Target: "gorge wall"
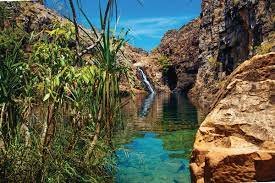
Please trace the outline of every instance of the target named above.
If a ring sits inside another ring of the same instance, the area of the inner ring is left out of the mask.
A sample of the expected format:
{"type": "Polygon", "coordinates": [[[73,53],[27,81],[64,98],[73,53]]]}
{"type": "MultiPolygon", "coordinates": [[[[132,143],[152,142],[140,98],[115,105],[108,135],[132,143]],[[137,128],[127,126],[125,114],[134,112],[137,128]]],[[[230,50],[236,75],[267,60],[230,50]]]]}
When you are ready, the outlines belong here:
{"type": "MultiPolygon", "coordinates": [[[[124,47],[125,54],[122,58],[127,58],[130,67],[129,75],[132,79],[132,85],[137,93],[143,90],[142,84],[137,71],[137,67],[142,67],[156,90],[163,91],[173,90],[182,91],[187,91],[192,88],[189,92],[189,97],[195,105],[207,112],[211,111],[202,124],[198,131],[191,160],[191,171],[193,182],[225,182],[264,181],[274,180],[275,150],[275,126],[274,121],[275,111],[274,107],[275,103],[275,52],[260,56],[256,56],[245,62],[244,61],[258,53],[274,51],[274,10],[275,4],[270,0],[203,0],[201,16],[178,30],[173,30],[166,33],[159,46],[153,53],[149,54],[141,50],[128,45],[124,47]],[[161,56],[167,57],[170,63],[164,75],[162,65],[158,61],[161,56]]],[[[15,20],[22,22],[25,32],[30,32],[35,28],[50,29],[54,21],[69,23],[66,19],[62,18],[54,12],[37,3],[27,3],[19,10],[23,12],[15,20]]],[[[130,87],[123,79],[120,87],[124,91],[129,91],[130,87]]],[[[84,40],[85,36],[82,31],[81,35],[84,40]]]]}
{"type": "Polygon", "coordinates": [[[267,41],[274,30],[274,21],[273,23],[274,14],[271,0],[255,0],[251,1],[241,0],[203,0],[202,5],[201,20],[199,38],[199,62],[202,64],[199,69],[196,82],[194,88],[190,91],[189,96],[193,103],[207,112],[209,112],[209,108],[215,98],[215,94],[219,87],[220,82],[236,68],[241,63],[248,58],[256,54],[256,47],[260,46],[263,41],[267,41]]]}
{"type": "Polygon", "coordinates": [[[274,106],[275,82],[275,26],[274,22],[275,12],[275,2],[268,0],[202,0],[202,11],[200,17],[179,30],[169,31],[164,37],[157,51],[169,58],[176,72],[178,79],[176,89],[187,91],[192,86],[188,93],[189,99],[203,112],[208,115],[198,130],[190,164],[192,182],[200,183],[217,182],[228,182],[275,181],[275,173],[275,133],[275,110],[274,106]]]}
{"type": "Polygon", "coordinates": [[[171,90],[177,89],[175,90],[182,91],[180,90],[186,91],[192,87],[196,78],[197,73],[200,65],[198,57],[199,53],[199,39],[198,35],[200,30],[200,20],[199,18],[192,21],[178,30],[172,30],[167,32],[162,39],[160,44],[155,51],[159,53],[163,56],[167,57],[171,65],[167,73],[167,76],[163,76],[167,84],[173,83],[175,85],[170,87],[171,90]],[[176,75],[176,78],[171,77],[174,71],[176,75]]]}
{"type": "MultiPolygon", "coordinates": [[[[176,72],[177,82],[175,89],[180,90],[187,91],[192,88],[189,93],[189,97],[194,104],[207,113],[210,112],[210,107],[215,98],[215,94],[219,88],[219,84],[241,63],[246,59],[251,57],[257,53],[257,49],[262,43],[274,40],[274,3],[270,0],[252,0],[248,1],[244,0],[202,0],[202,7],[201,16],[178,30],[171,30],[166,33],[157,49],[157,52],[168,57],[174,69],[170,70],[176,72]]],[[[269,47],[268,53],[272,47],[269,47]]]]}

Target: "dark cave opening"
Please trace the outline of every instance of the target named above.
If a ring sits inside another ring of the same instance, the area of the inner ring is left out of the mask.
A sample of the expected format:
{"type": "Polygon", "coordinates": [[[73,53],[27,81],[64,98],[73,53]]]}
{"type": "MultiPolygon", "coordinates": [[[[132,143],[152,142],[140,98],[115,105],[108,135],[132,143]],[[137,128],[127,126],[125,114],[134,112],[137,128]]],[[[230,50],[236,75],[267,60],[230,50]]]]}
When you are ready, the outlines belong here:
{"type": "Polygon", "coordinates": [[[168,85],[168,86],[171,91],[175,89],[177,86],[178,79],[175,67],[173,66],[169,66],[171,67],[168,67],[166,71],[163,74],[164,79],[164,83],[168,85]]]}

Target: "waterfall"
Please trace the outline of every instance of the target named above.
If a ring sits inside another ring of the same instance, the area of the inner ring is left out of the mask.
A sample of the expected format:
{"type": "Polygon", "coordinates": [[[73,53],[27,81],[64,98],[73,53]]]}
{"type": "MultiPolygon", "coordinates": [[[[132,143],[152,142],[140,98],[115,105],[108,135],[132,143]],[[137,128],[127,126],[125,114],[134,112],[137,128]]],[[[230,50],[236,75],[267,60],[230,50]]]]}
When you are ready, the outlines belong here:
{"type": "Polygon", "coordinates": [[[141,73],[143,81],[146,85],[147,88],[149,89],[150,93],[154,94],[155,92],[153,89],[152,85],[151,84],[148,80],[147,77],[144,72],[141,68],[137,68],[137,70],[141,73]]]}

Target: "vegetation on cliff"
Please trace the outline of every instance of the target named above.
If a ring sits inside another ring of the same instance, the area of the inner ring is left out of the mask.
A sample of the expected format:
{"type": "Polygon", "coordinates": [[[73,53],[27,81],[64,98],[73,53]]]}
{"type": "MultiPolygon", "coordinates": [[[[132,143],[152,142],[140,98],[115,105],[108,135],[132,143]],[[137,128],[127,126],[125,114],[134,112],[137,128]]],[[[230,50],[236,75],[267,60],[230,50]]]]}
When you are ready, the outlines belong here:
{"type": "Polygon", "coordinates": [[[167,73],[169,69],[169,67],[173,66],[172,65],[171,62],[167,56],[163,55],[162,55],[158,58],[158,62],[161,66],[161,70],[162,68],[163,75],[167,75],[167,73]]]}

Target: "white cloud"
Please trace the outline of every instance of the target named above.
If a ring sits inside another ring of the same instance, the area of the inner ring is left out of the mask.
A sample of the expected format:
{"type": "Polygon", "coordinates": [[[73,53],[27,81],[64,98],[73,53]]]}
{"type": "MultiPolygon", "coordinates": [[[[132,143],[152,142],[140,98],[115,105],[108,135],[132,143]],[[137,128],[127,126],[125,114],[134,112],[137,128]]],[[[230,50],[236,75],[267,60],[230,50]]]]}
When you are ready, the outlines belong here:
{"type": "Polygon", "coordinates": [[[144,18],[134,19],[124,20],[119,23],[120,28],[121,27],[130,28],[131,32],[131,34],[135,37],[144,36],[152,38],[161,38],[163,35],[163,33],[170,29],[181,26],[182,25],[186,22],[192,18],[193,17],[184,16],[180,16],[178,17],[162,17],[144,18]]]}

